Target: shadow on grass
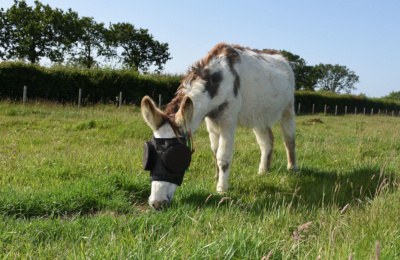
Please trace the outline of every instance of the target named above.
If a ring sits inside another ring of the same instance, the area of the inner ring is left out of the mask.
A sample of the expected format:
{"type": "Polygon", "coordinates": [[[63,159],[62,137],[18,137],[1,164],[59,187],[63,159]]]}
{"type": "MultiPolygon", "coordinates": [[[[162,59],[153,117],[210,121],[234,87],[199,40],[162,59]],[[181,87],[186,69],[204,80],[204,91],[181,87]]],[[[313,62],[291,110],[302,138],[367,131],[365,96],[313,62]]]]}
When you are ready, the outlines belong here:
{"type": "Polygon", "coordinates": [[[381,169],[378,167],[363,167],[350,170],[341,174],[334,172],[319,170],[307,167],[302,168],[300,172],[296,173],[289,173],[286,177],[282,176],[284,181],[272,184],[266,179],[263,181],[245,180],[232,188],[225,196],[216,194],[213,190],[211,198],[209,192],[203,190],[190,193],[181,199],[182,203],[197,205],[203,207],[229,207],[232,199],[236,203],[242,198],[250,212],[257,214],[265,211],[287,206],[290,204],[295,205],[300,205],[309,209],[335,205],[341,208],[348,204],[365,201],[373,198],[383,191],[387,191],[391,192],[398,182],[398,180],[393,172],[386,173],[381,165],[381,169]],[[221,202],[224,196],[229,197],[225,202],[221,202]]]}

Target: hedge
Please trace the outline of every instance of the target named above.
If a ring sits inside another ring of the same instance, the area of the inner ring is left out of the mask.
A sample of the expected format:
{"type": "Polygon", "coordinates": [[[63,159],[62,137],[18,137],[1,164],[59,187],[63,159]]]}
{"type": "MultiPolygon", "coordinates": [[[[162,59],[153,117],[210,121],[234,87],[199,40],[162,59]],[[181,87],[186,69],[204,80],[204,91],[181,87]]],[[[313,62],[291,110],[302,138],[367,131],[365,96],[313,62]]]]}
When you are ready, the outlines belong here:
{"type": "Polygon", "coordinates": [[[86,69],[71,67],[56,66],[48,68],[32,64],[27,64],[19,62],[2,62],[0,65],[0,97],[14,100],[18,100],[22,98],[23,86],[28,86],[28,99],[44,99],[62,102],[77,102],[79,89],[82,89],[82,97],[86,102],[93,103],[101,102],[106,103],[115,101],[120,92],[123,92],[123,99],[125,103],[139,104],[144,95],[152,96],[157,100],[160,93],[164,100],[171,100],[181,82],[181,76],[175,75],[164,75],[150,74],[144,75],[130,69],[118,69],[102,68],[86,69]]]}
{"type": "Polygon", "coordinates": [[[325,105],[327,106],[327,114],[334,114],[337,105],[337,114],[344,114],[347,106],[347,113],[354,113],[357,107],[357,113],[363,113],[365,107],[366,113],[370,114],[372,109],[375,115],[380,110],[382,113],[387,111],[391,113],[395,111],[397,116],[400,110],[400,102],[390,100],[374,98],[367,98],[364,96],[358,96],[349,94],[341,95],[336,94],[306,91],[297,91],[295,95],[296,111],[298,113],[298,105],[300,102],[300,113],[312,113],[312,108],[314,104],[314,113],[324,113],[325,105]]]}
{"type": "MultiPolygon", "coordinates": [[[[158,101],[158,95],[161,94],[164,104],[172,99],[182,79],[180,75],[162,75],[150,74],[144,75],[129,69],[118,69],[102,68],[86,69],[62,66],[46,67],[18,62],[1,62],[0,67],[0,99],[22,100],[23,85],[28,87],[28,99],[44,99],[62,102],[77,102],[79,89],[82,89],[82,99],[88,103],[101,103],[115,102],[119,93],[123,91],[123,99],[124,103],[139,105],[140,101],[144,95],[149,95],[158,101]]],[[[357,108],[360,113],[365,107],[368,114],[373,108],[375,114],[380,110],[396,111],[397,116],[400,110],[400,102],[381,99],[374,99],[352,95],[341,95],[316,92],[296,91],[295,96],[296,113],[298,108],[298,103],[302,104],[300,112],[311,113],[313,104],[315,105],[315,113],[323,113],[325,105],[327,105],[327,113],[335,113],[335,106],[338,105],[338,114],[343,114],[346,106],[350,114],[357,108]]]]}

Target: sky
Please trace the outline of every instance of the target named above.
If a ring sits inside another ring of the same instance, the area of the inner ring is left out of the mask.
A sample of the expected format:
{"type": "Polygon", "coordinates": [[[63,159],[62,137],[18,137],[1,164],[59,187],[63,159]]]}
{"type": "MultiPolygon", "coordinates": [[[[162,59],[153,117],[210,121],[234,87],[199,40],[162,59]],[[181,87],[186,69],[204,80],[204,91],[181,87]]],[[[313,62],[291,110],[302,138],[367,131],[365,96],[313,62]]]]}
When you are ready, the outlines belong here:
{"type": "MultiPolygon", "coordinates": [[[[40,0],[44,4],[48,4],[53,8],[59,8],[65,11],[70,8],[81,16],[93,17],[97,22],[102,22],[106,24],[122,22],[132,23],[136,28],[146,28],[160,43],[168,43],[172,59],[165,64],[165,73],[180,74],[186,72],[187,68],[208,53],[217,43],[224,42],[257,49],[273,49],[289,51],[305,59],[308,65],[315,65],[320,63],[344,65],[360,77],[353,95],[362,93],[370,97],[382,97],[393,91],[400,91],[400,0],[302,0],[259,1],[215,0],[189,1],[179,0],[78,0],[40,0]]],[[[9,9],[13,4],[14,0],[0,0],[0,8],[9,9]]],[[[34,6],[34,0],[25,0],[30,6],[34,6]]]]}

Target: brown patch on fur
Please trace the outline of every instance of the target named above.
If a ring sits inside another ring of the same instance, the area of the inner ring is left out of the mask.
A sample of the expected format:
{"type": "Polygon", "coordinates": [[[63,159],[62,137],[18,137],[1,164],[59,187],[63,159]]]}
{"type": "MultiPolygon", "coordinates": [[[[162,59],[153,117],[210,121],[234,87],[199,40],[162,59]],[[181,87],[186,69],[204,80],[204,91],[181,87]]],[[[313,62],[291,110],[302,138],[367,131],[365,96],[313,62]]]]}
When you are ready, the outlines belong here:
{"type": "Polygon", "coordinates": [[[271,149],[269,153],[268,152],[267,161],[267,172],[269,171],[272,161],[273,152],[274,138],[273,133],[271,129],[272,128],[268,128],[268,133],[270,141],[271,147],[271,149]]]}
{"type": "Polygon", "coordinates": [[[175,115],[178,111],[181,105],[181,103],[184,97],[183,88],[183,84],[181,84],[178,89],[178,93],[167,105],[165,110],[164,111],[164,115],[171,119],[173,121],[175,121],[175,115]]]}
{"type": "Polygon", "coordinates": [[[225,172],[227,171],[229,167],[229,163],[226,164],[222,166],[221,165],[221,169],[224,173],[225,172]]]}
{"type": "Polygon", "coordinates": [[[237,76],[237,72],[236,75],[234,83],[234,92],[235,98],[238,94],[238,93],[240,86],[240,79],[238,75],[237,76]]]}
{"type": "Polygon", "coordinates": [[[238,61],[239,57],[238,53],[233,46],[229,45],[225,43],[218,43],[206,56],[206,57],[198,61],[188,69],[187,75],[185,76],[183,81],[189,83],[193,82],[195,80],[200,79],[207,80],[209,76],[209,71],[205,68],[210,61],[214,58],[218,57],[222,55],[225,55],[228,61],[229,65],[231,71],[234,71],[234,64],[238,61]]]}
{"type": "Polygon", "coordinates": [[[295,138],[291,138],[288,142],[285,142],[285,146],[287,151],[288,164],[288,168],[290,169],[296,165],[295,145],[295,138]]]}

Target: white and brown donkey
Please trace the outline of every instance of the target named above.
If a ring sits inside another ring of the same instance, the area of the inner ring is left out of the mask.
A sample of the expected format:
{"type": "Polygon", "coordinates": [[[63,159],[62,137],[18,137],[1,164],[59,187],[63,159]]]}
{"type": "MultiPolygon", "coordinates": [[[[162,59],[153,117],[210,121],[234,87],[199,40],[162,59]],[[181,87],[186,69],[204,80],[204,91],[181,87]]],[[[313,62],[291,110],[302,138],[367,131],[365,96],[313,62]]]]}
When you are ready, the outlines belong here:
{"type": "MultiPolygon", "coordinates": [[[[211,148],[216,159],[218,180],[217,192],[222,193],[227,192],[229,173],[232,161],[235,131],[237,126],[252,128],[261,149],[261,161],[258,173],[268,172],[271,163],[274,139],[271,127],[279,120],[288,159],[287,169],[296,169],[295,147],[294,92],[295,81],[293,72],[287,60],[277,51],[270,50],[260,51],[224,43],[220,43],[209,52],[207,56],[190,67],[186,76],[183,80],[174,99],[168,104],[164,112],[160,111],[149,97],[144,97],[141,104],[142,113],[146,122],[153,131],[155,138],[173,138],[195,132],[201,122],[205,119],[211,143],[211,148]]],[[[176,184],[163,181],[153,181],[149,200],[149,204],[156,209],[171,202],[177,188],[176,184]]]]}

